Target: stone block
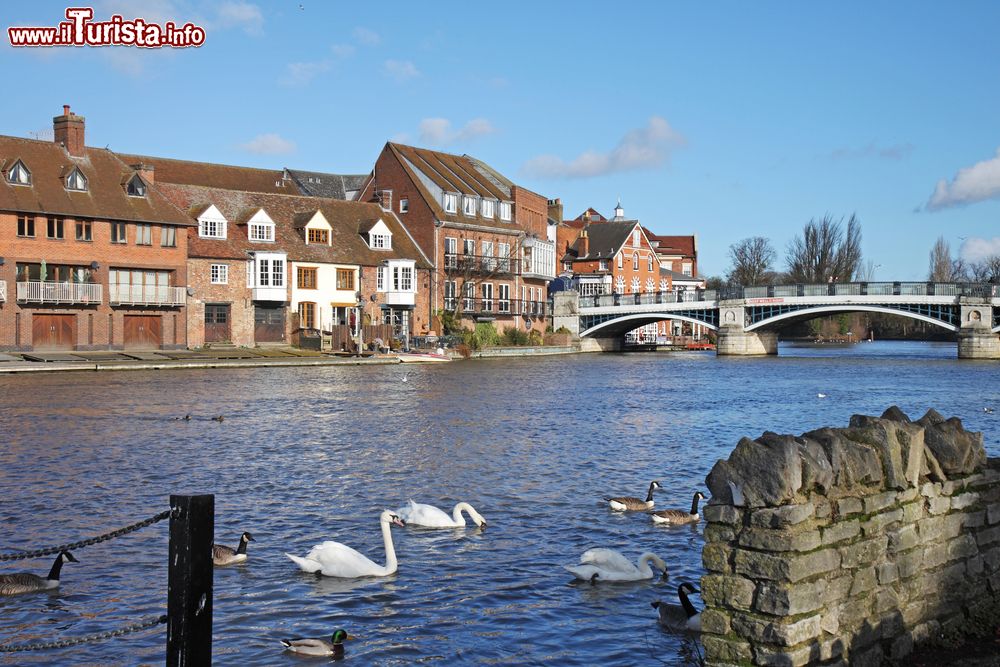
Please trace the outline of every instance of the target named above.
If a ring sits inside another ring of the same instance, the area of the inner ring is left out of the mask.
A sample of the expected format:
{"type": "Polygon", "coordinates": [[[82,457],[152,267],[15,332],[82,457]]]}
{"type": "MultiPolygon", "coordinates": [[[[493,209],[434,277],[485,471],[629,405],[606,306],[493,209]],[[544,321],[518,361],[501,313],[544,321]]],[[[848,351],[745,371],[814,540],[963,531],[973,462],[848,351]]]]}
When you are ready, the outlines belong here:
{"type": "Polygon", "coordinates": [[[907,579],[919,573],[923,563],[924,549],[913,549],[897,556],[896,561],[899,573],[901,579],[907,579]]]}
{"type": "Polygon", "coordinates": [[[966,561],[966,565],[967,571],[970,576],[977,576],[983,573],[984,567],[984,562],[981,555],[977,554],[966,561]]]}
{"type": "Polygon", "coordinates": [[[943,535],[945,539],[951,539],[961,534],[965,517],[964,513],[955,513],[944,517],[943,528],[943,535]]]}
{"type": "Polygon", "coordinates": [[[804,434],[803,438],[818,442],[823,448],[831,464],[836,484],[843,488],[851,488],[857,486],[881,486],[883,481],[882,465],[875,446],[855,441],[846,436],[845,431],[838,429],[824,428],[804,434]]]}
{"type": "Polygon", "coordinates": [[[913,640],[910,634],[908,633],[898,637],[892,642],[890,650],[890,659],[897,662],[910,655],[913,650],[913,640]]]}
{"type": "Polygon", "coordinates": [[[851,539],[859,535],[861,531],[860,521],[856,520],[841,520],[830,525],[822,530],[822,545],[827,546],[851,539]]]}
{"type": "Polygon", "coordinates": [[[822,600],[824,604],[831,605],[844,599],[848,596],[853,580],[853,575],[849,574],[844,575],[831,579],[825,579],[816,582],[817,586],[821,583],[825,583],[825,587],[822,591],[822,600]]]}
{"type": "Polygon", "coordinates": [[[793,648],[787,648],[764,646],[754,646],[753,651],[754,655],[753,660],[754,664],[764,667],[801,667],[819,659],[819,643],[813,643],[793,648]]]}
{"type": "Polygon", "coordinates": [[[838,512],[841,517],[845,517],[854,514],[859,514],[864,511],[861,499],[853,497],[847,497],[837,501],[838,512]]]}
{"type": "Polygon", "coordinates": [[[933,497],[928,500],[928,512],[932,515],[938,515],[943,514],[949,511],[951,507],[951,498],[943,495],[941,496],[933,497]]]}
{"type": "MultiPolygon", "coordinates": [[[[907,485],[902,457],[902,447],[898,437],[897,423],[875,417],[860,415],[852,415],[850,422],[850,428],[845,431],[845,435],[852,440],[872,446],[877,451],[882,464],[886,487],[894,489],[904,489],[907,485]]],[[[921,461],[917,461],[918,472],[921,461]]]]}
{"type": "Polygon", "coordinates": [[[979,500],[979,494],[975,492],[967,492],[953,497],[951,501],[951,507],[955,510],[960,510],[975,505],[979,500]]]}
{"type": "Polygon", "coordinates": [[[815,514],[815,505],[809,501],[808,503],[784,505],[779,507],[759,509],[753,512],[751,516],[751,525],[766,528],[781,528],[798,524],[812,518],[815,514]]]}
{"type": "Polygon", "coordinates": [[[914,523],[924,516],[924,502],[912,502],[902,506],[904,523],[914,523]]]}
{"type": "MultiPolygon", "coordinates": [[[[870,614],[873,601],[870,596],[862,598],[850,598],[841,603],[838,611],[842,632],[848,631],[854,634],[861,627],[870,614]]],[[[857,639],[855,636],[855,643],[857,639]]]]}
{"type": "Polygon", "coordinates": [[[799,530],[756,528],[751,528],[743,531],[739,536],[739,545],[768,551],[789,552],[802,552],[811,551],[822,545],[819,530],[799,530]]]}
{"type": "Polygon", "coordinates": [[[852,650],[850,654],[850,661],[851,667],[881,667],[884,659],[884,653],[881,646],[877,645],[870,648],[859,651],[852,650]]]}
{"type": "Polygon", "coordinates": [[[707,524],[704,529],[704,537],[706,542],[725,543],[733,542],[736,538],[736,532],[734,528],[730,526],[722,524],[707,524]]]}
{"type": "Polygon", "coordinates": [[[865,514],[873,514],[893,505],[896,503],[896,491],[887,491],[881,493],[870,495],[863,498],[864,510],[865,514]]]}
{"type": "Polygon", "coordinates": [[[820,618],[818,614],[790,623],[786,623],[772,618],[742,614],[735,614],[731,620],[732,628],[739,636],[748,638],[753,644],[764,643],[787,647],[794,646],[803,642],[817,638],[821,634],[820,618]]]}
{"type": "MultiPolygon", "coordinates": [[[[837,638],[827,639],[820,644],[820,660],[826,663],[842,656],[845,648],[848,642],[844,638],[836,637],[837,638]]],[[[832,663],[837,665],[842,664],[847,667],[847,663],[841,660],[840,663],[832,663]]]]}
{"type": "Polygon", "coordinates": [[[990,571],[1000,569],[1000,547],[994,547],[987,550],[981,550],[981,555],[986,566],[990,571]]]}
{"type": "Polygon", "coordinates": [[[726,613],[718,609],[706,609],[701,612],[701,622],[702,632],[711,634],[726,635],[730,633],[731,629],[730,616],[726,613]]]}
{"type": "Polygon", "coordinates": [[[963,515],[963,528],[977,528],[986,525],[986,510],[978,510],[980,511],[968,512],[963,515]]]}
{"type": "Polygon", "coordinates": [[[822,631],[829,634],[834,635],[838,633],[840,625],[839,620],[839,615],[838,611],[835,610],[831,611],[827,611],[821,615],[820,626],[822,631]]]}
{"type": "Polygon", "coordinates": [[[852,568],[871,563],[875,561],[879,556],[885,553],[887,547],[888,539],[884,534],[870,539],[866,539],[855,543],[848,546],[840,547],[839,551],[841,555],[841,566],[844,568],[852,568]]]}
{"type": "Polygon", "coordinates": [[[840,566],[840,556],[835,549],[823,549],[812,553],[789,556],[782,556],[743,550],[736,550],[735,567],[737,573],[752,578],[796,582],[806,578],[832,571],[840,566]]]}
{"type": "Polygon", "coordinates": [[[939,622],[935,620],[931,620],[919,624],[914,627],[910,634],[914,644],[920,644],[935,636],[940,632],[941,626],[939,622]]]}
{"type": "Polygon", "coordinates": [[[877,584],[876,573],[874,567],[867,567],[859,569],[855,572],[850,592],[851,597],[864,594],[874,589],[877,584]]]}
{"type": "Polygon", "coordinates": [[[706,664],[717,664],[721,662],[726,662],[734,664],[746,663],[752,659],[752,653],[750,643],[743,641],[736,641],[726,638],[703,634],[701,638],[706,654],[706,664]]]}
{"type": "Polygon", "coordinates": [[[941,483],[935,482],[928,482],[921,485],[920,490],[921,495],[928,498],[933,498],[939,496],[941,493],[941,483]]]}
{"type": "Polygon", "coordinates": [[[942,543],[930,545],[924,548],[923,565],[924,569],[932,569],[941,565],[947,561],[947,545],[942,543]]]}
{"type": "Polygon", "coordinates": [[[989,529],[977,531],[977,541],[980,546],[988,545],[1000,541],[1000,526],[989,528],[989,529]]]}
{"type": "Polygon", "coordinates": [[[893,583],[899,579],[899,569],[897,564],[892,562],[887,562],[877,566],[876,571],[879,584],[883,586],[893,583]]]}
{"type": "Polygon", "coordinates": [[[987,514],[987,520],[990,525],[1000,523],[1000,503],[993,503],[988,506],[986,510],[987,514]]]}
{"type": "Polygon", "coordinates": [[[751,581],[742,577],[731,575],[708,574],[702,577],[701,584],[701,595],[706,605],[716,607],[728,607],[743,610],[749,610],[752,604],[755,587],[751,581]]]}
{"type": "Polygon", "coordinates": [[[909,503],[917,499],[920,495],[919,489],[916,487],[912,487],[899,492],[897,493],[896,502],[901,504],[905,503],[909,503]]]}
{"type": "Polygon", "coordinates": [[[946,420],[933,410],[929,410],[927,414],[916,422],[924,427],[924,437],[926,445],[933,453],[945,474],[950,477],[970,474],[978,471],[985,465],[986,459],[982,433],[966,431],[958,418],[953,417],[946,420]]]}
{"type": "Polygon", "coordinates": [[[746,507],[777,507],[792,500],[802,487],[802,459],[799,454],[798,444],[793,436],[781,436],[768,432],[755,441],[745,437],[740,440],[727,460],[717,461],[706,479],[711,495],[723,499],[731,499],[730,482],[742,489],[746,507]]]}
{"type": "Polygon", "coordinates": [[[832,516],[832,502],[824,499],[821,499],[812,501],[815,507],[815,517],[818,519],[826,519],[832,516]]]}
{"type": "Polygon", "coordinates": [[[902,520],[903,514],[902,510],[898,508],[893,510],[877,514],[867,521],[863,522],[861,527],[865,536],[869,536],[881,533],[886,526],[896,523],[902,520]]]}
{"type": "Polygon", "coordinates": [[[793,616],[811,612],[823,607],[824,603],[823,595],[827,588],[827,583],[824,579],[814,582],[792,585],[764,582],[758,585],[754,609],[763,613],[781,616],[793,616]]]}
{"type": "Polygon", "coordinates": [[[706,521],[710,523],[718,523],[736,526],[742,525],[742,511],[739,509],[730,505],[714,504],[710,503],[703,508],[703,513],[706,521]]]}
{"type": "Polygon", "coordinates": [[[920,540],[916,526],[908,524],[904,524],[887,532],[888,544],[888,553],[893,554],[910,549],[919,544],[920,540]]]}
{"type": "Polygon", "coordinates": [[[897,609],[896,611],[881,616],[878,627],[882,639],[890,639],[896,636],[901,635],[904,631],[904,627],[901,613],[897,609]]]}
{"type": "MultiPolygon", "coordinates": [[[[902,624],[901,615],[899,611],[899,594],[891,587],[885,587],[878,590],[876,594],[875,610],[877,614],[884,614],[888,612],[894,612],[895,616],[899,617],[899,623],[902,624]]],[[[889,637],[885,633],[885,628],[883,625],[883,637],[889,637]]]]}
{"type": "Polygon", "coordinates": [[[967,534],[956,537],[948,543],[948,560],[964,559],[978,554],[978,549],[976,540],[971,534],[967,534]]]}
{"type": "Polygon", "coordinates": [[[959,487],[955,480],[949,480],[942,483],[941,491],[942,495],[952,496],[959,487]]]}
{"type": "Polygon", "coordinates": [[[912,627],[921,622],[924,616],[925,609],[925,605],[923,601],[918,600],[907,604],[901,609],[904,624],[908,627],[912,627]]]}
{"type": "Polygon", "coordinates": [[[705,569],[711,572],[725,573],[727,574],[732,572],[732,560],[735,549],[725,544],[709,542],[703,547],[702,554],[702,559],[705,569]]]}

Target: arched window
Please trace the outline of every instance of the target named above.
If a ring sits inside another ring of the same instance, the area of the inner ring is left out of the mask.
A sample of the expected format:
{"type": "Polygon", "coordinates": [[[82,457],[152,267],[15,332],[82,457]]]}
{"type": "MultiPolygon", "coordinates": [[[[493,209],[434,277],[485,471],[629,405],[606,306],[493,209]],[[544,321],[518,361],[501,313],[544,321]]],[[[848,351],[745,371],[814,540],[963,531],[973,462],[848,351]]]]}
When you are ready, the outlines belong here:
{"type": "Polygon", "coordinates": [[[633,277],[631,281],[631,292],[637,294],[640,292],[640,283],[639,278],[633,277]]]}
{"type": "Polygon", "coordinates": [[[639,269],[639,258],[638,253],[633,253],[632,260],[632,267],[635,272],[639,269]]]}
{"type": "Polygon", "coordinates": [[[651,294],[654,290],[654,282],[652,278],[647,278],[646,283],[646,292],[651,294]]]}
{"type": "Polygon", "coordinates": [[[659,291],[663,292],[667,291],[667,280],[664,278],[660,280],[659,287],[659,291]]]}
{"type": "Polygon", "coordinates": [[[617,276],[615,286],[615,291],[620,294],[620,293],[624,293],[625,289],[625,282],[623,276],[617,276]]]}
{"type": "Polygon", "coordinates": [[[647,257],[647,270],[651,272],[653,271],[653,259],[652,255],[651,255],[647,257]]]}

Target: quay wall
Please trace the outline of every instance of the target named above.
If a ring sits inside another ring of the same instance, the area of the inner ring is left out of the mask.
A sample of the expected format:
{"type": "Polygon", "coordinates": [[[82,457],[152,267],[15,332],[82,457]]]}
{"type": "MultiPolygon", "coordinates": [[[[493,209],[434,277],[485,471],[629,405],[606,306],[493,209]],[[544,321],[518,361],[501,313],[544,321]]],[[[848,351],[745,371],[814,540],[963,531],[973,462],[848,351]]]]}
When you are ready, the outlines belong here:
{"type": "Polygon", "coordinates": [[[932,410],[916,422],[892,407],[880,417],[853,415],[847,428],[824,428],[797,436],[766,433],[756,440],[743,437],[728,459],[718,461],[706,480],[714,498],[705,508],[705,530],[702,626],[706,665],[876,665],[905,658],[924,639],[987,614],[1000,601],[1000,459],[987,460],[981,433],[966,431],[958,418],[946,419],[932,410]]]}

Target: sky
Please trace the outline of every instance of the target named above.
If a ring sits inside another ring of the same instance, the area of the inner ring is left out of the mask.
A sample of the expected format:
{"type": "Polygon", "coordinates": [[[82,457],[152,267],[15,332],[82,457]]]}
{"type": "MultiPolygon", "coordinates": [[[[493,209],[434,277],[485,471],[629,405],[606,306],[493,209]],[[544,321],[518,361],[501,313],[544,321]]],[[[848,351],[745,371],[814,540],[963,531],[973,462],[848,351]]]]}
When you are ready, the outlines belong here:
{"type": "MultiPolygon", "coordinates": [[[[367,173],[387,140],[479,157],[518,184],[561,201],[568,219],[592,206],[610,216],[619,196],[625,213],[658,234],[697,234],[701,275],[725,274],[730,245],[749,236],[766,236],[776,249],[782,271],[786,246],[812,218],[859,216],[865,257],[873,263],[875,280],[924,280],[931,246],[940,235],[969,262],[1000,252],[1000,2],[848,2],[689,2],[377,3],[294,1],[94,0],[95,21],[111,15],[204,27],[205,44],[197,48],[74,47],[13,49],[3,36],[0,57],[7,93],[0,134],[51,138],[51,120],[67,104],[87,119],[87,144],[123,152],[278,169],[285,167],[337,173],[367,173]]],[[[64,19],[66,4],[39,1],[4,5],[3,26],[53,26],[64,19]]]]}

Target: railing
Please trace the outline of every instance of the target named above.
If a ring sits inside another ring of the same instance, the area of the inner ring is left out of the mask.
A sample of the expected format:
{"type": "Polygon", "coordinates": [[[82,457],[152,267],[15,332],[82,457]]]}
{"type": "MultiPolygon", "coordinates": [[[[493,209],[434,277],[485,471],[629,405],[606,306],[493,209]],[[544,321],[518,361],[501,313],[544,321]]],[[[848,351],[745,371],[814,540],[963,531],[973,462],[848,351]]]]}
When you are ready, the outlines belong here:
{"type": "Polygon", "coordinates": [[[118,284],[109,284],[109,303],[114,304],[182,306],[186,301],[186,288],[165,286],[118,284]]]}
{"type": "Polygon", "coordinates": [[[102,285],[92,283],[69,283],[33,281],[16,283],[18,302],[52,303],[76,303],[85,304],[100,303],[102,299],[102,285]]]}
{"type": "Polygon", "coordinates": [[[540,317],[547,315],[548,311],[547,303],[543,301],[536,301],[512,299],[478,299],[458,297],[445,297],[444,302],[444,310],[454,313],[456,306],[461,305],[460,312],[464,314],[473,315],[525,316],[540,317]]]}
{"type": "Polygon", "coordinates": [[[834,283],[758,286],[749,287],[737,286],[724,287],[719,292],[720,299],[743,299],[789,297],[850,296],[933,296],[993,298],[1000,296],[1000,286],[988,283],[945,283],[923,282],[900,282],[870,282],[834,283]]]}
{"type": "Polygon", "coordinates": [[[510,257],[470,255],[454,253],[445,253],[444,260],[444,267],[447,272],[458,273],[466,272],[472,274],[503,275],[517,275],[520,271],[520,259],[510,257]]]}
{"type": "Polygon", "coordinates": [[[7,299],[7,286],[6,281],[0,281],[0,302],[5,302],[7,299]]]}
{"type": "Polygon", "coordinates": [[[663,304],[709,301],[714,301],[717,295],[715,290],[682,290],[633,294],[608,294],[580,297],[580,307],[604,307],[609,306],[663,304]]]}

